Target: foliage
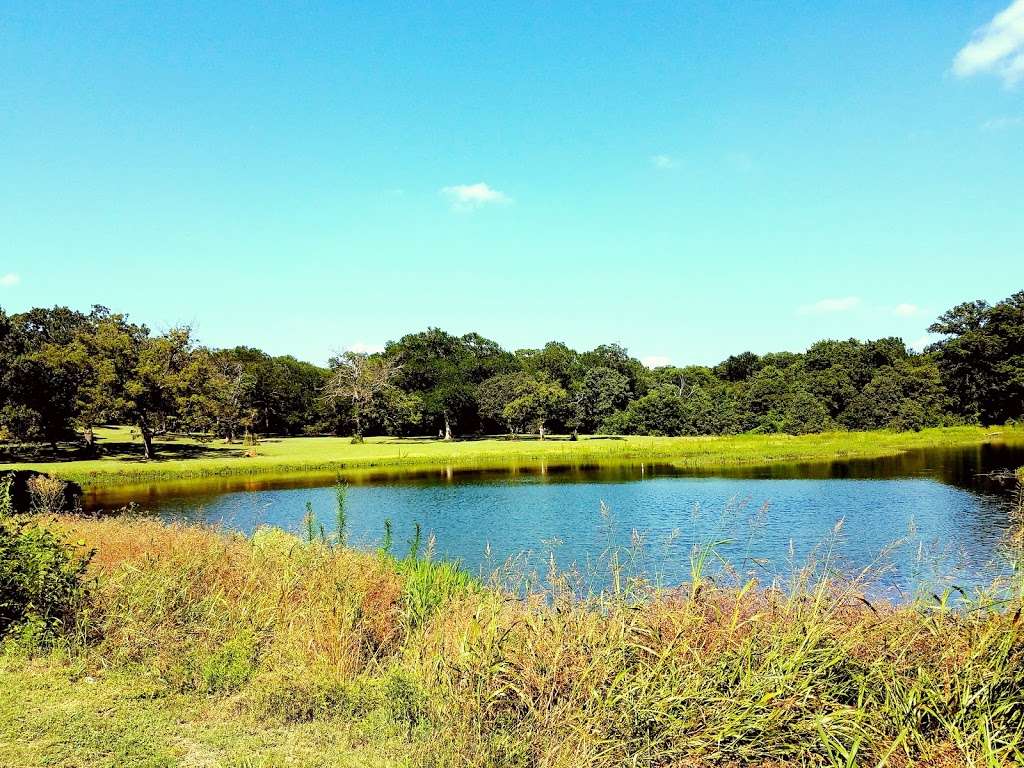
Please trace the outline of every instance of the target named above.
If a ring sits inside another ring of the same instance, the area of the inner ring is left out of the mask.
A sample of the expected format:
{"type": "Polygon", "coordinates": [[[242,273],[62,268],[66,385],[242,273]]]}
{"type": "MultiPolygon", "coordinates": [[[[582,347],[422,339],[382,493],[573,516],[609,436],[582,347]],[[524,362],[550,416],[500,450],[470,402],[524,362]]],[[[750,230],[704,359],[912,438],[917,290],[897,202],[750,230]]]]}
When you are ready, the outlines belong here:
{"type": "Polygon", "coordinates": [[[1020,419],[1024,411],[1024,290],[994,305],[981,301],[963,303],[944,313],[928,330],[946,337],[932,346],[931,351],[936,355],[943,379],[959,413],[971,420],[979,420],[984,424],[1002,423],[1011,419],[1020,419]]]}
{"type": "Polygon", "coordinates": [[[424,415],[424,425],[432,430],[441,428],[444,439],[452,439],[455,430],[472,431],[479,422],[476,400],[476,387],[491,376],[513,369],[515,359],[496,343],[474,333],[456,337],[433,327],[425,332],[407,335],[386,346],[385,354],[399,361],[402,367],[397,384],[405,391],[416,395],[422,404],[424,415]]]}
{"type": "Polygon", "coordinates": [[[600,366],[586,370],[581,379],[572,384],[572,412],[570,417],[574,431],[592,432],[608,418],[628,405],[631,394],[629,378],[620,372],[608,367],[600,366]]]}
{"type": "MultiPolygon", "coordinates": [[[[91,554],[82,552],[82,546],[71,543],[34,520],[5,515],[0,518],[0,638],[14,633],[38,641],[72,628],[88,595],[85,573],[91,554]]],[[[0,496],[8,496],[9,489],[1,488],[0,496]]],[[[0,509],[11,505],[0,501],[0,509]]]]}
{"type": "Polygon", "coordinates": [[[667,389],[657,389],[630,403],[625,411],[614,414],[606,419],[601,428],[602,432],[616,434],[635,434],[657,436],[678,435],[686,433],[686,424],[685,403],[682,397],[667,389]]]}
{"type": "Polygon", "coordinates": [[[594,432],[654,435],[714,435],[741,432],[802,434],[836,429],[918,429],[956,423],[996,424],[1024,418],[1024,291],[992,305],[982,301],[964,303],[942,314],[929,330],[944,337],[922,354],[911,352],[899,338],[821,340],[802,353],[734,354],[716,366],[661,367],[650,371],[618,344],[603,344],[581,353],[558,341],[512,353],[477,333],[456,336],[434,327],[387,343],[384,353],[343,353],[326,368],[244,347],[216,351],[199,345],[185,326],[159,334],[99,305],[86,314],[58,306],[9,315],[0,310],[0,437],[19,444],[45,443],[55,452],[80,429],[86,454],[96,455],[95,427],[107,423],[131,424],[138,432],[146,458],[154,458],[155,437],[172,432],[224,437],[231,444],[241,434],[354,434],[358,443],[364,435],[438,435],[446,439],[495,431],[561,433],[594,432]]]}
{"type": "Polygon", "coordinates": [[[11,473],[4,475],[0,475],[0,524],[15,514],[15,506],[13,496],[14,475],[11,473]]]}

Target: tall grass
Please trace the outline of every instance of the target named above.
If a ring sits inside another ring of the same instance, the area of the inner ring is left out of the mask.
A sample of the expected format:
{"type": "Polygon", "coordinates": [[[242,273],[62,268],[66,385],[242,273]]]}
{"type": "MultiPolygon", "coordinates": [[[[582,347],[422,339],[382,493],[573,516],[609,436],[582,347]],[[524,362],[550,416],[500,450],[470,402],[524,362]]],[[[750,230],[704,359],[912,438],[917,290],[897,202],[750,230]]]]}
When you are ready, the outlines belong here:
{"type": "MultiPolygon", "coordinates": [[[[251,538],[200,527],[164,525],[148,520],[58,518],[68,533],[98,549],[90,569],[97,580],[86,644],[78,649],[89,669],[136,669],[174,693],[230,700],[234,712],[277,722],[368,719],[409,743],[415,764],[475,766],[705,766],[720,765],[881,766],[998,766],[1024,763],[1024,633],[1020,569],[979,596],[953,603],[922,600],[896,606],[867,599],[860,579],[838,579],[826,545],[819,559],[795,570],[786,585],[722,579],[721,542],[709,541],[692,552],[690,583],[674,590],[655,589],[630,574],[630,552],[608,552],[620,575],[612,589],[580,599],[555,569],[525,597],[479,583],[452,564],[433,559],[433,542],[416,530],[404,557],[390,555],[391,541],[374,554],[350,550],[323,533],[313,518],[304,541],[274,529],[261,529],[251,538]]],[[[1007,555],[1022,563],[1019,540],[1008,542],[1007,555]]]]}

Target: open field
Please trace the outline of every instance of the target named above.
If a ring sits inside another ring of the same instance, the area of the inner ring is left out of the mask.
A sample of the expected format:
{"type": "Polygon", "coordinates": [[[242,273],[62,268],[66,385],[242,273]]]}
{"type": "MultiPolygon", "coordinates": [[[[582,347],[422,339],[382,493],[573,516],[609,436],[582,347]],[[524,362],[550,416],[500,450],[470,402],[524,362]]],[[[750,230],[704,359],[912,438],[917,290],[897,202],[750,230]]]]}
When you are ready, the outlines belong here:
{"type": "Polygon", "coordinates": [[[777,434],[716,437],[625,437],[585,436],[575,442],[559,436],[545,440],[489,438],[450,442],[419,438],[369,438],[364,444],[352,444],[348,438],[320,437],[269,438],[261,441],[251,457],[245,455],[250,449],[221,442],[203,442],[183,437],[158,442],[158,458],[148,461],[141,458],[141,447],[126,428],[107,428],[96,431],[105,454],[101,459],[77,460],[69,450],[57,459],[0,464],[1,468],[32,468],[91,486],[230,475],[282,474],[378,467],[444,466],[481,467],[626,461],[651,461],[695,468],[745,464],[752,465],[894,455],[915,448],[980,444],[993,439],[1024,439],[1024,429],[968,427],[928,429],[920,432],[839,432],[793,436],[777,434]]]}
{"type": "Polygon", "coordinates": [[[754,584],[713,583],[700,563],[714,561],[712,548],[694,555],[692,581],[673,593],[654,593],[627,578],[619,590],[585,602],[570,595],[565,574],[554,574],[533,600],[513,599],[495,587],[474,583],[447,565],[405,556],[351,551],[326,538],[306,542],[267,528],[252,538],[128,517],[91,520],[64,517],[44,521],[96,553],[89,568],[89,603],[52,650],[13,639],[0,652],[0,764],[12,766],[510,766],[773,766],[932,765],[949,767],[1018,764],[1024,757],[1024,629],[1019,622],[1021,585],[1002,584],[1003,603],[981,595],[959,612],[933,600],[897,607],[861,601],[860,585],[835,578],[827,561],[810,564],[775,592],[754,584]]]}

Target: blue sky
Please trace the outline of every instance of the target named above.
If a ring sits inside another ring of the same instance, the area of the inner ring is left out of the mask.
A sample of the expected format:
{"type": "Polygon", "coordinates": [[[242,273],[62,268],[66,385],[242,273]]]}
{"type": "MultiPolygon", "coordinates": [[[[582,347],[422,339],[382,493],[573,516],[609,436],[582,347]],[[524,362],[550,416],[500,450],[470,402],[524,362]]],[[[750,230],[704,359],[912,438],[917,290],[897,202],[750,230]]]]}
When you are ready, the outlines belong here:
{"type": "Polygon", "coordinates": [[[1024,285],[1024,0],[990,2],[560,3],[74,3],[7,0],[0,10],[0,305],[10,312],[36,305],[110,306],[158,329],[190,322],[203,342],[220,346],[244,343],[322,363],[335,349],[374,346],[425,326],[483,333],[514,349],[560,338],[581,349],[616,341],[643,358],[710,364],[738,351],[796,350],[819,338],[899,335],[914,344],[937,313],[965,299],[999,300],[1024,285]]]}

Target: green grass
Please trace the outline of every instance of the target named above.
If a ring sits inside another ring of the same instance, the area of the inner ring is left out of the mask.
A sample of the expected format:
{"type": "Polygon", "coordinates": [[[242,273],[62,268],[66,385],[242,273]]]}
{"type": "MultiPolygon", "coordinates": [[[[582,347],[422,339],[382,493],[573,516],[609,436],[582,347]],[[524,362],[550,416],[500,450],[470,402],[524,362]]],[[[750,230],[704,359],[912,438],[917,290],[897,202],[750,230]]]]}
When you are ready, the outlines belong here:
{"type": "Polygon", "coordinates": [[[90,487],[234,475],[281,475],[381,468],[450,467],[479,468],[647,461],[694,468],[800,462],[818,462],[855,457],[869,458],[893,455],[914,448],[973,445],[1001,438],[1024,439],[1024,430],[954,427],[923,430],[917,433],[865,432],[840,432],[800,436],[774,435],[745,435],[721,437],[584,437],[574,442],[559,436],[545,441],[492,438],[447,442],[430,439],[369,438],[364,444],[352,444],[347,438],[311,437],[265,439],[252,450],[219,442],[200,442],[186,437],[157,441],[158,458],[147,462],[141,458],[141,446],[124,427],[97,430],[105,455],[99,459],[77,461],[69,450],[54,460],[0,464],[4,468],[29,468],[48,472],[90,487]]]}
{"type": "Polygon", "coordinates": [[[57,654],[35,659],[0,656],[0,766],[51,766],[65,768],[153,768],[225,766],[252,768],[299,766],[306,768],[378,768],[409,765],[409,747],[400,736],[390,738],[370,720],[359,722],[281,724],[240,716],[230,700],[200,695],[169,692],[158,680],[123,673],[87,670],[79,660],[69,660],[57,654]]]}

